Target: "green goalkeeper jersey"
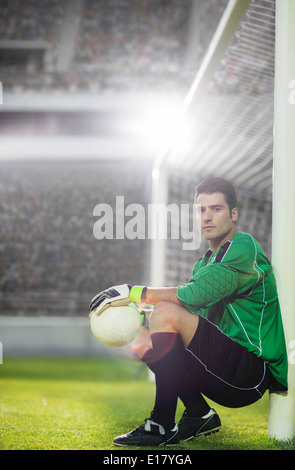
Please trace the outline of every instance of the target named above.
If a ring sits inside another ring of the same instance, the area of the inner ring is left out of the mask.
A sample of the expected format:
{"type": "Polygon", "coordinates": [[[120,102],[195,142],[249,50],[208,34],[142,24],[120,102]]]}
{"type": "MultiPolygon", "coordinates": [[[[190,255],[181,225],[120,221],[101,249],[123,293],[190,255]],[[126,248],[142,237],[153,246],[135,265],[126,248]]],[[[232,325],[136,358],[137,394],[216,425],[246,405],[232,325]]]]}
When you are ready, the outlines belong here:
{"type": "Polygon", "coordinates": [[[271,390],[286,390],[288,364],[285,340],[275,279],[271,265],[259,244],[252,236],[237,231],[234,237],[230,239],[214,253],[210,250],[195,264],[190,282],[177,288],[178,298],[191,313],[198,313],[212,322],[223,332],[253,353],[267,361],[272,378],[271,390]]]}

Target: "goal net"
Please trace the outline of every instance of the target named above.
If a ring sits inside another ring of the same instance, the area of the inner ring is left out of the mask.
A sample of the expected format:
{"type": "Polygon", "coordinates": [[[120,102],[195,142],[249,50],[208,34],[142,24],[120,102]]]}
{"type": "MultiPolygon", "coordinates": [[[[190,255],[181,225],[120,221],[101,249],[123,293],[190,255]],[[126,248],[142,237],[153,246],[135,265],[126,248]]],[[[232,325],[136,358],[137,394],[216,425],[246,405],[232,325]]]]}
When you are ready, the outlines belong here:
{"type": "MultiPolygon", "coordinates": [[[[269,257],[271,256],[272,200],[273,134],[275,40],[275,0],[252,0],[238,25],[232,38],[219,64],[207,85],[207,90],[202,99],[193,100],[188,109],[189,130],[186,136],[186,141],[177,147],[172,147],[166,158],[170,169],[169,202],[192,202],[195,185],[202,179],[210,175],[224,177],[232,182],[236,188],[240,202],[239,230],[250,231],[260,242],[269,257]]],[[[168,240],[166,249],[167,257],[166,281],[172,285],[182,280],[184,273],[190,274],[192,260],[196,257],[196,253],[179,252],[179,245],[173,240],[168,240]]],[[[205,251],[203,244],[197,256],[205,251]]]]}

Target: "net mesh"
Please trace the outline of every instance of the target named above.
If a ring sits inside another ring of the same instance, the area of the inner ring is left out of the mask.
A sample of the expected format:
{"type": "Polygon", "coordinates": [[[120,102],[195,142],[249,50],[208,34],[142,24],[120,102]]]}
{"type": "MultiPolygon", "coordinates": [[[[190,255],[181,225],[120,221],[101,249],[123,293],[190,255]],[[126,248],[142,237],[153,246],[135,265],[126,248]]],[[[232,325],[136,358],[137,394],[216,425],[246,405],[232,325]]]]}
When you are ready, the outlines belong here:
{"type": "MultiPolygon", "coordinates": [[[[168,157],[171,171],[169,200],[181,202],[193,200],[194,186],[203,178],[210,175],[223,177],[231,181],[236,188],[240,203],[238,229],[250,233],[259,241],[269,258],[271,257],[272,198],[273,122],[273,106],[275,47],[275,0],[252,0],[220,64],[210,82],[206,96],[189,112],[193,123],[185,148],[172,149],[168,157]]],[[[166,281],[169,286],[183,282],[184,274],[190,277],[192,265],[198,257],[203,255],[207,247],[203,241],[197,252],[183,252],[174,240],[167,240],[167,250],[166,281]]]]}
{"type": "Polygon", "coordinates": [[[181,164],[182,169],[201,176],[214,173],[215,175],[227,177],[238,187],[270,195],[272,188],[272,149],[273,127],[273,90],[274,84],[275,0],[253,0],[236,31],[235,35],[211,81],[206,97],[190,111],[193,122],[187,145],[186,152],[175,150],[170,153],[169,160],[171,164],[181,164]]]}

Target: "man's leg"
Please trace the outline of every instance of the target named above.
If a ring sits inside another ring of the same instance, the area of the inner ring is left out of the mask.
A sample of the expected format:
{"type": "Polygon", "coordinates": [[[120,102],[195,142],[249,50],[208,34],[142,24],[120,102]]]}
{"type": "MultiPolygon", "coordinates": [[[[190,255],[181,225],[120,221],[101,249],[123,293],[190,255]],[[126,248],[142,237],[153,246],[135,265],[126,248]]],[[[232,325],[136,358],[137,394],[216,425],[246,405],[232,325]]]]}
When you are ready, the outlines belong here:
{"type": "Polygon", "coordinates": [[[189,345],[194,336],[198,326],[199,320],[199,315],[194,315],[189,312],[183,307],[172,302],[162,301],[155,306],[150,318],[149,325],[151,334],[157,332],[178,333],[181,337],[185,348],[189,345]]]}
{"type": "MultiPolygon", "coordinates": [[[[250,405],[261,398],[269,386],[269,372],[266,364],[261,358],[256,356],[238,343],[226,335],[217,327],[203,317],[199,317],[198,328],[194,337],[187,347],[186,372],[191,379],[192,386],[196,393],[202,393],[206,397],[223,406],[232,408],[250,405]]],[[[219,429],[221,425],[219,417],[213,409],[207,415],[199,416],[192,413],[185,413],[179,424],[180,440],[186,440],[199,435],[214,432],[219,429]]],[[[189,378],[183,382],[187,388],[189,378]]]]}
{"type": "Polygon", "coordinates": [[[156,381],[156,394],[154,407],[150,418],[144,426],[137,428],[126,435],[117,437],[113,442],[120,445],[148,445],[153,438],[152,432],[159,434],[159,445],[163,445],[160,439],[160,434],[164,434],[163,441],[167,438],[166,443],[171,440],[170,435],[172,435],[172,444],[180,439],[176,436],[177,430],[175,423],[175,415],[177,403],[184,366],[185,346],[189,344],[196,331],[198,324],[198,316],[194,316],[182,307],[170,302],[161,302],[156,305],[149,322],[150,334],[150,338],[144,338],[143,343],[139,340],[135,346],[135,350],[145,363],[151,361],[155,364],[150,367],[154,369],[156,381]]]}
{"type": "Polygon", "coordinates": [[[156,359],[155,373],[156,391],[155,401],[152,418],[166,428],[171,429],[174,424],[177,401],[180,391],[183,379],[183,375],[185,354],[185,346],[189,344],[196,331],[198,324],[198,317],[191,314],[184,308],[170,302],[160,302],[156,307],[150,319],[150,329],[153,352],[156,359]]]}
{"type": "MultiPolygon", "coordinates": [[[[155,409],[162,409],[160,402],[165,402],[165,397],[169,398],[174,392],[174,408],[175,410],[177,400],[175,396],[177,388],[179,397],[185,406],[187,415],[194,417],[201,417],[207,415],[211,408],[200,393],[196,384],[196,379],[186,372],[183,362],[185,360],[182,356],[183,352],[183,347],[178,354],[176,345],[177,362],[180,358],[182,362],[180,375],[175,376],[175,372],[177,368],[177,363],[173,361],[173,354],[168,354],[164,360],[159,361],[173,346],[175,340],[173,334],[177,331],[182,340],[184,347],[188,346],[197,329],[199,321],[198,315],[193,315],[183,308],[168,302],[161,302],[161,309],[156,310],[157,315],[152,319],[151,324],[152,337],[156,346],[156,350],[161,352],[156,354],[149,331],[144,330],[143,335],[139,338],[135,344],[135,351],[138,356],[150,369],[155,375],[157,387],[157,393],[155,403],[155,409]],[[167,374],[171,373],[169,361],[172,360],[172,371],[175,381],[175,386],[171,386],[169,377],[167,381],[167,374]],[[162,341],[162,334],[156,335],[157,330],[166,330],[163,336],[167,339],[162,341]],[[181,377],[180,384],[176,380],[181,377]],[[157,342],[158,337],[159,348],[157,342]]],[[[171,400],[171,411],[165,415],[170,417],[170,425],[174,416],[173,407],[173,400],[171,400]]]]}

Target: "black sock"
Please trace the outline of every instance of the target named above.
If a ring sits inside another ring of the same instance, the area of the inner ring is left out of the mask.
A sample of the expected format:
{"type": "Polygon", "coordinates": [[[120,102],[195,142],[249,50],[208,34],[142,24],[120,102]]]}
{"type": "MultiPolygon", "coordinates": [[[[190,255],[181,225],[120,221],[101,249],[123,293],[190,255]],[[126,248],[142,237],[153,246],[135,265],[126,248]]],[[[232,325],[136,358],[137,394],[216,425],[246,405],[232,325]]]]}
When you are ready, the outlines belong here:
{"type": "Polygon", "coordinates": [[[175,422],[175,415],[183,366],[184,350],[182,339],[178,333],[164,333],[153,333],[151,336],[153,347],[153,352],[155,360],[154,366],[156,387],[156,394],[154,408],[151,417],[154,421],[161,425],[166,429],[173,429],[175,422]]]}
{"type": "MultiPolygon", "coordinates": [[[[185,407],[186,411],[186,415],[193,417],[200,417],[205,416],[209,412],[211,408],[202,395],[196,388],[196,382],[195,384],[196,377],[194,380],[188,373],[183,373],[179,390],[179,397],[183,403],[185,407]]],[[[155,375],[157,371],[157,359],[154,350],[150,348],[145,354],[142,359],[142,360],[155,375]]],[[[152,418],[156,421],[154,417],[152,418]]],[[[164,421],[159,418],[159,420],[164,421]]],[[[163,414],[165,415],[165,411],[163,414]]]]}
{"type": "Polygon", "coordinates": [[[192,378],[188,373],[184,372],[182,378],[179,397],[183,403],[186,409],[186,415],[193,417],[201,417],[205,415],[209,412],[211,408],[202,395],[196,387],[196,382],[197,378],[192,378]]]}
{"type": "Polygon", "coordinates": [[[145,363],[152,372],[155,373],[156,371],[156,360],[155,355],[153,349],[148,349],[145,353],[143,357],[142,356],[141,361],[145,363]]]}
{"type": "Polygon", "coordinates": [[[211,408],[200,393],[198,393],[185,398],[181,397],[180,397],[184,404],[186,409],[186,414],[191,417],[202,417],[206,415],[210,410],[211,408]]]}

